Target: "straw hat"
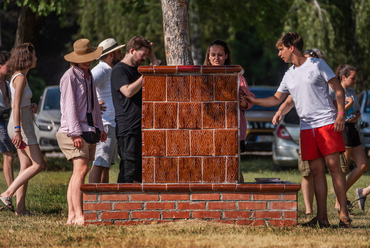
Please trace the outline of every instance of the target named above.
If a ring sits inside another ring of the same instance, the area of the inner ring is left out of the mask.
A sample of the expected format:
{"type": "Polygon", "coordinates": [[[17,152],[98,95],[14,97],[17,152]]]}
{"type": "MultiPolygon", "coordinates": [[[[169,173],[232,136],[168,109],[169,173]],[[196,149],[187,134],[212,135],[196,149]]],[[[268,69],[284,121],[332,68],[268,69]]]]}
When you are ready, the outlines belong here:
{"type": "Polygon", "coordinates": [[[89,40],[87,39],[80,39],[76,41],[75,41],[73,45],[74,51],[64,56],[64,59],[69,62],[76,63],[83,63],[95,60],[97,58],[102,54],[103,48],[101,47],[95,48],[97,47],[92,47],[89,40]]]}
{"type": "Polygon", "coordinates": [[[97,59],[99,59],[104,56],[108,54],[125,46],[125,44],[121,45],[119,45],[113,38],[110,38],[106,39],[99,44],[99,47],[103,47],[103,51],[99,58],[97,59]]]}

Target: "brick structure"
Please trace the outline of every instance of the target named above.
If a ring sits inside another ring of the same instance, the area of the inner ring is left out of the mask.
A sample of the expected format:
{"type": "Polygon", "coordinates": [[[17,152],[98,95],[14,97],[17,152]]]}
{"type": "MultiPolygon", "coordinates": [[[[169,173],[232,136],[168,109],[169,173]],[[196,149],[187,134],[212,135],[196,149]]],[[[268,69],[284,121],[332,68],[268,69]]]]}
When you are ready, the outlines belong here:
{"type": "Polygon", "coordinates": [[[239,141],[238,137],[239,115],[238,99],[240,66],[141,66],[138,71],[144,75],[142,113],[142,167],[143,184],[84,184],[81,188],[84,193],[84,202],[85,224],[124,225],[151,222],[165,222],[180,219],[202,219],[241,224],[289,226],[297,224],[297,193],[300,188],[300,184],[259,184],[253,183],[239,184],[239,141]]]}

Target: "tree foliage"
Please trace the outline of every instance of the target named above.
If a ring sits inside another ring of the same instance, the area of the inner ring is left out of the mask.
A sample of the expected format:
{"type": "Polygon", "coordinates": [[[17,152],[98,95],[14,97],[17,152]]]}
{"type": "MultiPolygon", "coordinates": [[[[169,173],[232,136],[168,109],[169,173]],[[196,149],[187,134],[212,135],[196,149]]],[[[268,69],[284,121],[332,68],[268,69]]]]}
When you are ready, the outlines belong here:
{"type": "Polygon", "coordinates": [[[359,80],[355,87],[358,92],[365,88],[369,87],[370,83],[369,72],[370,74],[370,65],[368,62],[368,58],[370,42],[370,35],[368,31],[370,27],[370,0],[344,0],[340,1],[332,0],[294,0],[287,15],[284,18],[284,32],[291,31],[296,31],[304,38],[305,44],[305,49],[316,47],[322,50],[326,56],[328,64],[335,70],[339,64],[350,64],[358,68],[359,80]]]}
{"type": "Polygon", "coordinates": [[[6,8],[8,3],[12,2],[16,2],[16,3],[19,7],[23,7],[25,6],[29,7],[32,11],[32,12],[36,13],[41,16],[47,16],[55,11],[57,15],[59,15],[71,9],[72,0],[19,0],[6,0],[6,4],[4,7],[6,8]]]}
{"type": "Polygon", "coordinates": [[[145,37],[154,43],[154,48],[158,58],[164,61],[164,48],[161,5],[161,2],[157,0],[82,0],[79,5],[80,9],[80,16],[79,21],[81,30],[77,36],[89,38],[93,44],[98,44],[103,40],[110,37],[114,38],[120,43],[127,43],[129,39],[136,35],[140,35],[145,37]],[[89,8],[84,8],[84,6],[89,6],[89,8]]]}
{"type": "MultiPolygon", "coordinates": [[[[368,31],[370,27],[370,0],[268,0],[264,1],[256,0],[234,0],[230,1],[218,0],[189,0],[189,11],[190,35],[192,46],[192,56],[195,64],[203,64],[205,52],[209,43],[216,39],[222,39],[228,42],[231,48],[234,64],[240,64],[245,70],[245,76],[250,84],[263,84],[278,85],[287,66],[277,56],[275,45],[276,40],[284,33],[290,31],[298,32],[305,40],[305,49],[316,47],[323,50],[328,59],[328,63],[334,70],[340,64],[352,64],[358,68],[359,79],[356,87],[358,91],[370,86],[370,64],[367,57],[370,51],[370,35],[368,31]]],[[[8,0],[4,2],[30,8],[38,16],[60,15],[64,19],[59,19],[61,25],[72,22],[75,18],[69,13],[78,13],[78,22],[80,29],[64,47],[70,52],[74,40],[83,37],[89,38],[94,46],[108,37],[113,37],[120,43],[125,43],[132,37],[136,35],[142,35],[153,42],[156,55],[160,60],[165,61],[164,41],[161,4],[160,0],[82,0],[78,1],[66,0],[8,0]]],[[[40,29],[39,33],[47,31],[40,29]]],[[[62,56],[60,53],[54,56],[62,56]]]]}

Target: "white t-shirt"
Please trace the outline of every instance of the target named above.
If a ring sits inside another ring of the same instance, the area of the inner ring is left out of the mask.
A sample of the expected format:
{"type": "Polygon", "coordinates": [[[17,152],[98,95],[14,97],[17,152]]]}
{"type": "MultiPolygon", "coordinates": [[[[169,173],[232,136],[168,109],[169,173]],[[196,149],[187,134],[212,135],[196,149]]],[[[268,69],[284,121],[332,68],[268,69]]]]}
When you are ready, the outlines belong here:
{"type": "Polygon", "coordinates": [[[111,73],[112,69],[106,62],[100,61],[91,71],[94,79],[93,81],[96,88],[98,100],[102,100],[105,102],[106,110],[102,112],[103,125],[109,125],[116,128],[115,115],[115,110],[113,104],[112,96],[111,91],[111,73]]]}
{"type": "Polygon", "coordinates": [[[329,86],[327,82],[336,76],[328,65],[322,59],[312,58],[307,58],[305,62],[300,67],[291,66],[287,71],[278,89],[279,92],[286,93],[291,95],[296,107],[297,113],[300,118],[300,126],[301,130],[311,129],[328,125],[335,122],[337,111],[332,101],[329,96],[328,90],[329,86]]]}

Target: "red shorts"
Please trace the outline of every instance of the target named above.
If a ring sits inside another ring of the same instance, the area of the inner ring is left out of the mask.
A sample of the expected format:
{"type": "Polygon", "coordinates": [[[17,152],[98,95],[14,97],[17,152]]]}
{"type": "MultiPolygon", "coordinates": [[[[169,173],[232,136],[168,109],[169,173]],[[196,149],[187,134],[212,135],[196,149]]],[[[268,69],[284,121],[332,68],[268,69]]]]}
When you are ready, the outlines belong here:
{"type": "Polygon", "coordinates": [[[303,161],[312,160],[317,158],[324,157],[330,154],[337,152],[345,152],[345,147],[342,132],[334,132],[334,124],[330,124],[322,127],[312,129],[302,130],[300,134],[301,140],[301,153],[303,161]]]}

